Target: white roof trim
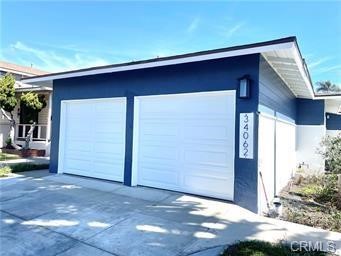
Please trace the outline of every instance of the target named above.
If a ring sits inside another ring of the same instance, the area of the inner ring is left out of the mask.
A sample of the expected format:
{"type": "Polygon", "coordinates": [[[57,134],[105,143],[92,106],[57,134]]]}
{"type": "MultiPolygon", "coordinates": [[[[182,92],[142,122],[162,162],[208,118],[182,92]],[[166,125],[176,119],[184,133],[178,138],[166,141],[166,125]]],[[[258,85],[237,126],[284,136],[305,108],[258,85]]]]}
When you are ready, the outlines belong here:
{"type": "Polygon", "coordinates": [[[322,99],[326,100],[331,99],[341,99],[341,95],[332,95],[334,94],[327,95],[323,95],[319,96],[318,94],[314,96],[314,99],[322,99]]]}
{"type": "Polygon", "coordinates": [[[13,69],[9,69],[4,67],[0,67],[0,70],[4,71],[8,73],[20,75],[29,76],[38,76],[38,74],[26,72],[20,71],[13,69]]]}
{"type": "Polygon", "coordinates": [[[31,83],[48,81],[58,79],[62,79],[67,78],[84,76],[100,74],[117,72],[156,67],[187,63],[194,62],[231,57],[259,53],[270,51],[274,51],[284,49],[292,48],[295,44],[294,42],[288,42],[284,43],[281,43],[270,45],[254,47],[223,52],[215,53],[210,53],[202,55],[185,57],[167,60],[163,60],[150,62],[146,63],[135,64],[123,66],[113,67],[93,69],[92,70],[76,71],[72,72],[63,74],[52,74],[47,76],[34,78],[30,78],[22,79],[27,83],[31,83]]]}
{"type": "Polygon", "coordinates": [[[311,96],[313,99],[315,96],[314,92],[313,90],[309,79],[306,73],[305,67],[301,57],[298,49],[296,45],[295,43],[294,52],[294,56],[296,63],[301,63],[298,65],[297,66],[302,76],[306,85],[309,85],[307,86],[311,96]]]}

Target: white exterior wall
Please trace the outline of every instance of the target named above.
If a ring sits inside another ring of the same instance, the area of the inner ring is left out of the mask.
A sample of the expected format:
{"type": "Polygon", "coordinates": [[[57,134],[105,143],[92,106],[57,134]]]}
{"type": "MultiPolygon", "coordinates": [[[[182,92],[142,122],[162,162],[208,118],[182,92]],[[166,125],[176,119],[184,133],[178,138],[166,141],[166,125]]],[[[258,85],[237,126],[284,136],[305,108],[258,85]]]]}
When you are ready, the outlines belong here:
{"type": "Polygon", "coordinates": [[[296,128],[295,124],[290,123],[276,120],[276,171],[275,175],[276,179],[276,194],[278,195],[283,188],[287,185],[290,179],[294,176],[296,169],[296,153],[295,149],[296,139],[296,128]]]}
{"type": "Polygon", "coordinates": [[[10,129],[9,130],[9,125],[5,123],[0,123],[0,147],[1,147],[5,146],[5,142],[10,129]]]}
{"type": "Polygon", "coordinates": [[[259,118],[259,126],[258,159],[258,171],[261,175],[259,173],[258,186],[258,207],[260,215],[268,211],[266,198],[270,202],[274,198],[275,194],[275,136],[275,119],[260,115],[259,118]]]}
{"type": "Polygon", "coordinates": [[[327,130],[326,133],[326,135],[333,136],[333,137],[339,135],[341,135],[341,130],[327,130]]]}
{"type": "Polygon", "coordinates": [[[324,171],[324,161],[321,155],[317,153],[318,149],[320,148],[320,144],[322,140],[326,134],[326,129],[325,125],[297,125],[297,164],[299,165],[304,163],[304,167],[313,171],[324,171]]]}
{"type": "MultiPolygon", "coordinates": [[[[259,126],[258,133],[259,131],[258,154],[258,172],[262,174],[258,178],[258,205],[259,213],[262,214],[268,211],[267,203],[266,199],[268,199],[268,203],[271,205],[274,196],[278,195],[282,189],[286,186],[295,173],[296,167],[296,151],[295,147],[296,141],[296,125],[288,121],[283,118],[273,116],[265,114],[259,114],[259,126]]],[[[264,112],[267,109],[262,108],[264,112]]]]}
{"type": "Polygon", "coordinates": [[[49,113],[49,95],[45,95],[45,99],[47,104],[46,103],[46,107],[41,110],[38,115],[38,120],[39,124],[46,125],[48,123],[49,113]]]}
{"type": "Polygon", "coordinates": [[[339,112],[341,105],[341,96],[340,99],[326,99],[325,102],[325,112],[330,113],[335,113],[335,114],[339,112]]]}

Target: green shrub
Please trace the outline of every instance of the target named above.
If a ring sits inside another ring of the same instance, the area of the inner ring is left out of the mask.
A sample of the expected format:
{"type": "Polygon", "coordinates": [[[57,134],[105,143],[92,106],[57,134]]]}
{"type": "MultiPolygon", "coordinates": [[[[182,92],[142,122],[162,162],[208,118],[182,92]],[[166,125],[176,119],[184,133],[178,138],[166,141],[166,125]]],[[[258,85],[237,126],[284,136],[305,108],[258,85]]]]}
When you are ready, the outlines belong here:
{"type": "Polygon", "coordinates": [[[12,141],[10,137],[8,137],[5,141],[6,145],[9,146],[12,144],[12,141]]]}
{"type": "Polygon", "coordinates": [[[321,143],[321,148],[318,152],[322,155],[325,160],[326,166],[326,170],[332,172],[332,173],[341,174],[341,133],[334,137],[330,136],[326,136],[321,143]]]}
{"type": "Polygon", "coordinates": [[[48,169],[49,167],[49,165],[47,164],[37,164],[23,163],[19,163],[21,164],[17,164],[11,165],[12,172],[16,173],[18,172],[22,172],[34,170],[48,169]]]}
{"type": "Polygon", "coordinates": [[[312,176],[308,176],[303,180],[302,185],[298,191],[298,194],[302,196],[313,200],[319,203],[336,203],[337,197],[336,199],[337,193],[337,174],[326,174],[328,175],[312,176]]]}
{"type": "Polygon", "coordinates": [[[0,177],[4,177],[8,176],[11,172],[11,168],[8,166],[3,166],[5,167],[1,167],[0,170],[0,177]]]}
{"type": "Polygon", "coordinates": [[[317,184],[307,184],[298,190],[298,193],[303,196],[310,198],[314,197],[317,193],[318,194],[321,189],[321,186],[317,184]]]}
{"type": "Polygon", "coordinates": [[[318,190],[316,195],[314,195],[314,199],[318,202],[322,203],[326,203],[331,202],[331,203],[335,202],[336,198],[337,190],[337,175],[333,174],[329,174],[331,175],[324,175],[323,180],[322,186],[320,190],[318,190]]]}
{"type": "MultiPolygon", "coordinates": [[[[317,251],[311,252],[303,251],[305,250],[295,252],[291,250],[290,245],[282,243],[277,243],[275,244],[262,241],[254,240],[252,241],[242,241],[232,245],[227,248],[223,254],[223,256],[282,256],[309,255],[320,256],[325,255],[329,255],[325,252],[317,251]]],[[[294,249],[299,249],[298,247],[294,249]]]]}

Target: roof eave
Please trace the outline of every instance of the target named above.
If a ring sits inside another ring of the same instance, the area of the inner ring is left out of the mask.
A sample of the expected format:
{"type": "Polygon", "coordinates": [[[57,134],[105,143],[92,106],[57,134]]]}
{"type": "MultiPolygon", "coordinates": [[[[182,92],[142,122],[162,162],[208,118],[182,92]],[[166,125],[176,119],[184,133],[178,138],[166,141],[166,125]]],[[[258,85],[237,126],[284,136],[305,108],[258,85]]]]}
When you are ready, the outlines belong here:
{"type": "Polygon", "coordinates": [[[301,54],[295,36],[286,38],[270,41],[242,46],[233,47],[187,54],[141,61],[105,66],[91,68],[65,72],[55,73],[47,75],[33,77],[22,79],[23,82],[27,83],[51,86],[54,80],[77,77],[109,73],[157,67],[194,62],[224,58],[247,55],[250,54],[260,54],[271,51],[289,50],[292,51],[294,58],[307,90],[306,94],[310,96],[309,98],[313,99],[315,97],[309,73],[301,54]]]}
{"type": "Polygon", "coordinates": [[[245,55],[259,53],[266,51],[285,49],[292,47],[292,46],[295,41],[295,37],[291,37],[282,39],[260,43],[237,47],[233,47],[227,48],[181,55],[135,62],[104,66],[58,73],[54,73],[46,75],[27,78],[22,79],[23,82],[28,83],[35,83],[60,79],[90,75],[118,72],[132,70],[179,64],[215,59],[245,55]],[[272,44],[269,42],[277,42],[272,44]]]}

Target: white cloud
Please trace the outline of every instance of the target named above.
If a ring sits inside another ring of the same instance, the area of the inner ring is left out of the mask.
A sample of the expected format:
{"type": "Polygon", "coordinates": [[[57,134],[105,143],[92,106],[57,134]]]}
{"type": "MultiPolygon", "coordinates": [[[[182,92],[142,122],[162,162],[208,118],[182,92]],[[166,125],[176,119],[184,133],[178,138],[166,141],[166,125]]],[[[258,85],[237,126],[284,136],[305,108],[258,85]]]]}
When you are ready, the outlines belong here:
{"type": "Polygon", "coordinates": [[[324,57],[322,58],[321,58],[312,62],[308,65],[310,69],[313,69],[328,61],[332,59],[331,57],[324,57]]]}
{"type": "Polygon", "coordinates": [[[200,18],[198,17],[197,17],[193,19],[187,28],[187,32],[189,33],[193,33],[196,29],[197,30],[198,27],[200,22],[200,18]]]}
{"type": "Polygon", "coordinates": [[[221,35],[226,38],[230,38],[231,37],[242,28],[245,24],[244,22],[239,22],[239,23],[232,25],[234,26],[229,26],[222,28],[221,35]]]}
{"type": "Polygon", "coordinates": [[[341,65],[335,65],[333,66],[332,66],[321,68],[321,70],[319,71],[323,72],[336,71],[340,71],[341,69],[341,65]]]}
{"type": "Polygon", "coordinates": [[[58,53],[53,50],[43,50],[36,48],[30,46],[24,43],[18,41],[14,44],[10,44],[11,53],[14,59],[18,59],[22,64],[26,65],[32,63],[34,67],[42,69],[47,71],[56,72],[75,69],[83,68],[88,67],[106,65],[111,63],[108,60],[95,56],[88,54],[77,52],[70,54],[66,54],[59,51],[58,53]]]}
{"type": "Polygon", "coordinates": [[[314,72],[315,73],[319,74],[323,73],[327,73],[331,72],[335,74],[341,74],[341,66],[340,64],[336,64],[336,65],[327,66],[316,69],[314,72]]]}

